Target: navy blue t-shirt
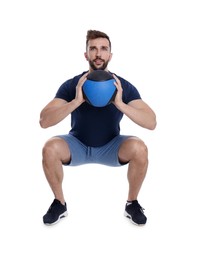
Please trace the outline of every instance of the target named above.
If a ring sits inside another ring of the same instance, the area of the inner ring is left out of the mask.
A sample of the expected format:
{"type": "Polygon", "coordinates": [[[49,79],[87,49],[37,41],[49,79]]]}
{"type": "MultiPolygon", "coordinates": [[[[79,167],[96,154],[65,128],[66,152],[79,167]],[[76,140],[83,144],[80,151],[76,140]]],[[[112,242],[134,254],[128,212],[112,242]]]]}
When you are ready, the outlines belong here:
{"type": "MultiPolygon", "coordinates": [[[[104,107],[95,107],[86,102],[84,102],[75,110],[71,114],[71,130],[68,132],[77,138],[86,145],[94,147],[102,146],[104,145],[116,136],[120,134],[120,126],[119,124],[124,114],[116,108],[112,103],[104,107]]],[[[83,74],[78,75],[73,78],[66,81],[61,85],[56,94],[54,98],[60,98],[65,100],[68,102],[72,101],[75,97],[76,89],[77,84],[80,78],[85,72],[81,73],[83,74]]],[[[122,98],[124,103],[128,103],[133,100],[142,99],[137,89],[130,83],[121,77],[117,76],[121,82],[123,90],[122,98]]]]}

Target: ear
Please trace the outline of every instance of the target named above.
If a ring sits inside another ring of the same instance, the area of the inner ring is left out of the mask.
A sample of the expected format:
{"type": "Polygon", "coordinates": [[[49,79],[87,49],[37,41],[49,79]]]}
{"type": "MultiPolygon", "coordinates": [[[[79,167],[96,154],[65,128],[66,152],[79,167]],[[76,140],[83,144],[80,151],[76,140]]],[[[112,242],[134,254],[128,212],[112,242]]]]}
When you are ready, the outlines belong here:
{"type": "Polygon", "coordinates": [[[110,55],[109,61],[111,61],[113,54],[112,52],[110,55]]]}
{"type": "Polygon", "coordinates": [[[88,56],[86,52],[85,51],[84,55],[87,61],[88,61],[88,56]]]}

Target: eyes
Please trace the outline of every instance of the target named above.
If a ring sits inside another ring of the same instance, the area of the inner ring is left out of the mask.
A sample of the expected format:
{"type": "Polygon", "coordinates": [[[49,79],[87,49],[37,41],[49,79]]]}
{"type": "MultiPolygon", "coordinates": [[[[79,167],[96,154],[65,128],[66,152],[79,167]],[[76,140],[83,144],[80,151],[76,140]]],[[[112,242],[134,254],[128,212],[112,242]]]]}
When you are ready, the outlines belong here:
{"type": "MultiPolygon", "coordinates": [[[[109,51],[109,47],[107,46],[101,46],[99,49],[102,51],[107,51],[108,52],[109,51]]],[[[91,51],[98,51],[98,48],[95,46],[90,46],[89,49],[91,51]]]]}

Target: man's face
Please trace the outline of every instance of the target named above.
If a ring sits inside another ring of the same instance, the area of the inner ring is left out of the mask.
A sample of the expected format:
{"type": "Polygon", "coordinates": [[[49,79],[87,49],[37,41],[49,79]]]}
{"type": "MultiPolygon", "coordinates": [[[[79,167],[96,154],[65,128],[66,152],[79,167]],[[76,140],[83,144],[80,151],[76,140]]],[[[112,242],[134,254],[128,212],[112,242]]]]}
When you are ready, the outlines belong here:
{"type": "Polygon", "coordinates": [[[91,70],[96,70],[101,69],[99,70],[104,70],[107,68],[108,64],[111,59],[112,55],[109,45],[109,41],[107,39],[103,38],[96,38],[98,39],[90,40],[89,40],[87,48],[86,53],[84,54],[89,64],[91,70]]]}

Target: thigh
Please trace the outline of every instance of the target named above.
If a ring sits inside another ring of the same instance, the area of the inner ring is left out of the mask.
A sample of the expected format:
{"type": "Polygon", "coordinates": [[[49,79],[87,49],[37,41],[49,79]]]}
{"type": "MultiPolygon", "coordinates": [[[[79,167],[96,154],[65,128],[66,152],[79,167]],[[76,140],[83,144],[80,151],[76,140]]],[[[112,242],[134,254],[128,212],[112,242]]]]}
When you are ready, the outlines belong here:
{"type": "Polygon", "coordinates": [[[92,157],[93,162],[106,165],[115,167],[124,165],[125,163],[120,161],[118,155],[121,144],[131,136],[122,135],[118,135],[105,145],[101,147],[95,148],[93,148],[93,154],[92,152],[93,157],[93,159],[92,157]]]}
{"type": "Polygon", "coordinates": [[[70,158],[69,162],[65,161],[67,162],[63,163],[66,167],[66,165],[72,166],[76,166],[88,163],[87,156],[87,146],[86,146],[76,138],[73,136],[69,134],[65,135],[61,135],[57,137],[61,138],[65,143],[66,141],[68,148],[70,152],[70,158]]]}

